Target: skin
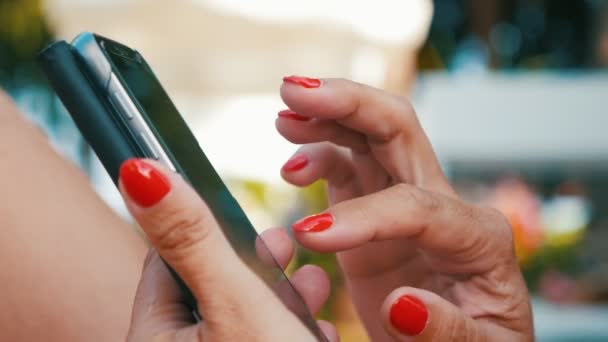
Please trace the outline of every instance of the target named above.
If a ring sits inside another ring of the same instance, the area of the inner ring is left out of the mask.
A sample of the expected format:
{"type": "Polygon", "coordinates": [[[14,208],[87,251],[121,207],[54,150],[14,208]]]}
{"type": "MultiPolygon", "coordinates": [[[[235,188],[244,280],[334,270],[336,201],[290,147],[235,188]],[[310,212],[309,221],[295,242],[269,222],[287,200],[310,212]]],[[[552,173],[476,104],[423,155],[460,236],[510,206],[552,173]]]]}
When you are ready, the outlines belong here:
{"type": "Polygon", "coordinates": [[[283,178],[294,185],[306,186],[320,179],[327,180],[331,206],[325,211],[333,216],[334,224],[323,232],[296,232],[295,237],[300,244],[314,251],[336,253],[357,311],[373,341],[529,341],[534,339],[528,292],[515,258],[510,224],[499,212],[465,203],[457,196],[444,175],[428,140],[411,105],[404,99],[387,94],[379,90],[342,79],[324,79],[319,88],[306,88],[290,83],[282,83],[281,98],[290,109],[312,120],[306,121],[279,117],[276,122],[277,129],[288,141],[303,145],[296,154],[305,156],[310,160],[306,168],[293,172],[282,171],[283,178]],[[391,325],[388,317],[391,306],[401,295],[413,295],[425,304],[429,312],[429,321],[423,332],[416,337],[404,336],[391,325]]]}
{"type": "MultiPolygon", "coordinates": [[[[129,340],[150,341],[139,333],[141,326],[134,322],[143,322],[148,316],[132,308],[140,277],[141,280],[135,308],[147,307],[149,299],[164,304],[167,298],[178,298],[175,285],[155,252],[149,254],[142,278],[142,267],[148,246],[147,242],[128,224],[115,215],[93,191],[86,176],[54,151],[41,131],[29,123],[8,96],[0,91],[0,139],[5,140],[0,146],[2,173],[0,185],[5,195],[0,197],[0,241],[5,241],[0,251],[0,278],[2,282],[0,325],[3,340],[18,341],[125,341],[133,317],[129,340]],[[25,215],[32,208],[36,208],[36,215],[25,215]]],[[[329,293],[329,278],[319,267],[308,265],[296,271],[291,279],[312,312],[317,312],[326,300],[329,293]]],[[[286,267],[293,255],[293,245],[284,229],[269,229],[261,236],[281,266],[286,267]]],[[[259,284],[263,297],[274,303],[268,310],[273,312],[276,306],[275,320],[280,320],[283,307],[267,288],[259,284]]],[[[321,321],[319,325],[332,342],[338,341],[337,333],[331,324],[321,321]]],[[[167,324],[152,319],[145,324],[158,323],[144,326],[161,330],[167,324]]],[[[294,319],[290,319],[294,332],[301,328],[304,337],[308,331],[294,319]]],[[[241,279],[248,281],[255,277],[245,268],[241,279]]],[[[246,329],[235,329],[241,334],[248,333],[246,329]]],[[[232,330],[240,325],[230,321],[232,330]]],[[[243,265],[233,268],[239,273],[243,265]]],[[[257,313],[248,316],[256,318],[257,313]]],[[[231,250],[224,244],[224,249],[231,250]]]]}
{"type": "MultiPolygon", "coordinates": [[[[304,155],[310,160],[307,166],[297,171],[283,171],[283,177],[294,185],[304,186],[323,178],[328,182],[331,205],[326,211],[333,217],[334,223],[325,231],[295,232],[296,239],[304,246],[318,252],[336,252],[356,307],[372,341],[533,341],[532,320],[527,290],[514,255],[511,227],[502,215],[491,209],[473,206],[459,199],[441,171],[430,144],[409,104],[404,100],[347,80],[324,79],[319,88],[305,88],[289,83],[282,84],[281,95],[288,107],[311,120],[277,118],[277,128],[286,139],[304,145],[297,154],[304,155]],[[416,336],[406,336],[390,324],[390,311],[394,301],[405,295],[418,298],[428,310],[429,316],[423,331],[416,336]]],[[[177,291],[158,261],[148,263],[138,291],[129,341],[198,341],[247,340],[276,341],[311,340],[312,336],[278,303],[276,298],[235,256],[203,202],[179,177],[152,163],[170,179],[172,190],[159,204],[147,209],[135,206],[123,189],[128,206],[162,256],[183,278],[198,298],[203,317],[210,318],[203,324],[194,324],[188,320],[177,291]],[[222,265],[207,261],[224,260],[222,265]]],[[[318,272],[316,280],[300,270],[293,280],[313,312],[326,298],[325,285],[318,272]]],[[[265,241],[284,266],[292,252],[291,242],[277,230],[271,230],[265,241]]],[[[322,327],[332,342],[337,338],[334,328],[322,322],[322,327]]],[[[258,253],[263,261],[266,254],[258,253]]]]}
{"type": "MultiPolygon", "coordinates": [[[[305,145],[299,151],[310,159],[309,166],[296,172],[283,174],[286,180],[301,187],[323,177],[328,183],[334,224],[324,232],[294,234],[299,243],[318,252],[336,252],[356,307],[373,341],[394,340],[509,341],[534,339],[527,291],[513,253],[511,230],[506,220],[494,210],[469,205],[458,198],[441,171],[431,147],[410,105],[404,100],[347,80],[326,79],[318,89],[307,89],[291,84],[282,84],[281,95],[289,108],[313,119],[309,122],[277,118],[277,130],[290,141],[305,145]],[[429,311],[429,320],[423,332],[416,337],[404,336],[391,325],[388,318],[391,304],[405,293],[421,300],[429,311]]],[[[88,340],[112,341],[124,339],[137,277],[146,244],[91,191],[85,177],[59,158],[37,131],[23,121],[6,97],[0,97],[0,136],[9,143],[0,145],[5,177],[1,179],[3,191],[10,194],[0,205],[5,245],[1,250],[3,285],[3,336],[11,340],[88,340]],[[30,207],[37,208],[36,215],[22,215],[30,207]]],[[[197,296],[205,322],[197,325],[190,322],[178,292],[157,255],[150,253],[138,288],[127,340],[132,341],[312,340],[312,336],[281,304],[275,295],[241,263],[223,237],[204,203],[178,176],[157,166],[170,180],[172,191],[156,206],[141,209],[126,196],[127,205],[163,258],[178,272],[197,296]],[[207,260],[223,260],[223,268],[207,260]]],[[[315,267],[307,266],[295,273],[293,281],[312,312],[317,311],[327,297],[327,277],[315,267]]],[[[283,266],[294,252],[287,236],[276,228],[263,236],[283,266]]],[[[338,339],[332,325],[320,321],[321,328],[332,342],[338,339]]]]}
{"type": "Polygon", "coordinates": [[[8,97],[0,91],[0,163],[1,167],[0,188],[3,194],[0,198],[0,280],[2,287],[0,298],[0,327],[3,341],[88,341],[119,341],[124,339],[128,330],[133,300],[147,248],[145,241],[125,222],[116,216],[94,192],[84,174],[57,154],[50,146],[46,137],[25,119],[8,97]]]}
{"type": "MultiPolygon", "coordinates": [[[[129,210],[140,224],[158,253],[151,252],[145,264],[142,278],[136,296],[131,327],[127,341],[315,341],[314,336],[283,304],[275,294],[244,264],[231,247],[209,209],[194,190],[178,175],[166,169],[158,163],[148,160],[147,163],[163,174],[170,185],[170,191],[158,202],[150,206],[142,207],[132,200],[121,180],[121,189],[129,210]],[[184,307],[178,287],[170,276],[159,255],[178,273],[196,297],[199,311],[205,319],[202,323],[193,323],[188,309],[184,307]]],[[[329,287],[327,276],[319,267],[307,266],[298,270],[291,279],[312,312],[316,312],[328,297],[329,287]]],[[[293,254],[293,248],[284,230],[273,230],[262,237],[266,243],[275,246],[271,251],[284,268],[293,254]]],[[[336,330],[328,322],[318,322],[330,342],[338,341],[336,330]]]]}

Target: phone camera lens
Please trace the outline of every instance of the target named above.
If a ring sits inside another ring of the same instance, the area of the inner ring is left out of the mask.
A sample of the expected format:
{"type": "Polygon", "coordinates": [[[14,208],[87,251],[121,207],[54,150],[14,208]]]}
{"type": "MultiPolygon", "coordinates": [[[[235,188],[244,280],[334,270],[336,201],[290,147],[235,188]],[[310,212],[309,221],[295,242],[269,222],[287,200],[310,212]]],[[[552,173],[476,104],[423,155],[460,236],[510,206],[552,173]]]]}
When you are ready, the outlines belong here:
{"type": "Polygon", "coordinates": [[[117,46],[113,46],[112,50],[114,50],[112,51],[118,55],[122,56],[126,56],[127,54],[124,50],[117,46]]]}

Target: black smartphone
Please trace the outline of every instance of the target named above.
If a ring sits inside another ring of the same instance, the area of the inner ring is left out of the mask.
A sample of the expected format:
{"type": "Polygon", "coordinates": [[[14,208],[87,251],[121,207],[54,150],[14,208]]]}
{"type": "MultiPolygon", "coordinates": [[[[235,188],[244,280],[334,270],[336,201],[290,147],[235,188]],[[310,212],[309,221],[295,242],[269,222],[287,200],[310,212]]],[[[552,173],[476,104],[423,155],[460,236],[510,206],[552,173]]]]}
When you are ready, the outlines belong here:
{"type": "MultiPolygon", "coordinates": [[[[191,131],[146,61],[137,51],[123,44],[96,34],[86,32],[79,35],[71,44],[71,52],[78,64],[78,68],[88,80],[90,88],[81,87],[75,92],[82,92],[82,97],[94,95],[102,101],[107,110],[96,111],[94,115],[106,115],[112,118],[93,118],[90,113],[70,112],[84,135],[100,158],[113,159],[103,165],[116,165],[116,161],[124,157],[125,153],[119,156],[117,152],[108,151],[108,142],[101,141],[100,130],[118,128],[113,135],[123,140],[123,146],[128,146],[134,157],[142,157],[155,159],[173,171],[181,174],[207,203],[231,245],[244,262],[270,287],[274,289],[283,302],[311,331],[320,340],[326,340],[300,295],[290,283],[279,265],[275,262],[270,266],[268,260],[262,261],[258,255],[260,247],[266,248],[238,203],[233,197],[205,155],[191,131]],[[115,124],[104,127],[92,127],[98,122],[106,123],[111,121],[115,124]]],[[[173,276],[182,290],[185,300],[197,316],[196,300],[179,276],[171,270],[173,276]]],[[[78,101],[79,94],[63,93],[57,90],[63,101],[78,101]]],[[[47,64],[53,63],[54,56],[47,57],[47,64]]],[[[107,170],[114,178],[118,170],[107,170]]]]}

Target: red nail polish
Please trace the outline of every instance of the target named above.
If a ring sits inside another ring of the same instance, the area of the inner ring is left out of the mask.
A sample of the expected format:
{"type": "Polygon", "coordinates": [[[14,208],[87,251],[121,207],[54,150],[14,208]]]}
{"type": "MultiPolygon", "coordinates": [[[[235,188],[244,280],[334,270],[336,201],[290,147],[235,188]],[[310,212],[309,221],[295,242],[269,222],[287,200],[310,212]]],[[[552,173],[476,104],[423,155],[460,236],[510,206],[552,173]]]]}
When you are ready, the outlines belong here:
{"type": "Polygon", "coordinates": [[[145,208],[150,207],[160,202],[170,190],[170,183],[164,175],[149,164],[142,160],[133,158],[126,161],[120,166],[120,178],[126,192],[133,201],[140,206],[145,208]]]}
{"type": "Polygon", "coordinates": [[[298,171],[302,169],[308,165],[309,161],[308,157],[306,155],[300,154],[293,157],[285,163],[282,169],[285,172],[293,172],[298,171]]]}
{"type": "Polygon", "coordinates": [[[292,227],[295,232],[320,232],[330,228],[333,223],[333,216],[329,213],[321,213],[323,214],[312,215],[302,219],[294,223],[292,227]]]}
{"type": "Polygon", "coordinates": [[[284,118],[300,121],[309,121],[313,118],[298,114],[295,112],[291,110],[287,109],[288,110],[283,110],[278,113],[278,116],[284,118]]]}
{"type": "Polygon", "coordinates": [[[408,336],[416,336],[423,332],[428,320],[428,312],[425,305],[418,299],[410,295],[406,295],[401,297],[396,301],[393,304],[390,310],[390,321],[393,326],[402,333],[408,336]]]}
{"type": "Polygon", "coordinates": [[[293,76],[285,76],[283,79],[284,82],[289,83],[295,84],[301,86],[305,88],[317,88],[321,86],[321,81],[318,79],[314,78],[310,78],[292,75],[293,76]]]}

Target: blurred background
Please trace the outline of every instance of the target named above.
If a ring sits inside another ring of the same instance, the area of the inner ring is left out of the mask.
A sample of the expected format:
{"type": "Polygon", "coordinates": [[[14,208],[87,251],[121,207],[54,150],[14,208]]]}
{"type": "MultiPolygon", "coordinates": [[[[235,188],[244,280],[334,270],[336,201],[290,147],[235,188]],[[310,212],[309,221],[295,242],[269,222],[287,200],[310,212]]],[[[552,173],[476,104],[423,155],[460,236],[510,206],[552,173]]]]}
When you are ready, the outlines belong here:
{"type": "MultiPolygon", "coordinates": [[[[532,293],[538,341],[608,341],[608,179],[608,71],[608,0],[378,0],[374,1],[312,0],[303,2],[230,0],[0,0],[0,86],[9,92],[32,121],[43,128],[58,151],[85,170],[97,191],[119,214],[129,219],[115,188],[49,88],[35,63],[35,54],[55,39],[70,40],[83,30],[97,32],[137,48],[147,58],[190,125],[204,149],[259,229],[285,224],[326,207],[323,183],[299,191],[281,181],[278,170],[297,147],[282,140],[274,128],[275,113],[284,108],[277,93],[283,75],[298,74],[315,77],[346,77],[411,98],[447,172],[461,194],[469,200],[493,206],[504,212],[513,225],[517,255],[532,293]]],[[[345,341],[365,341],[340,280],[340,275],[332,255],[312,255],[301,249],[292,267],[311,261],[329,270],[335,283],[331,300],[320,316],[335,321],[345,341]]]]}

